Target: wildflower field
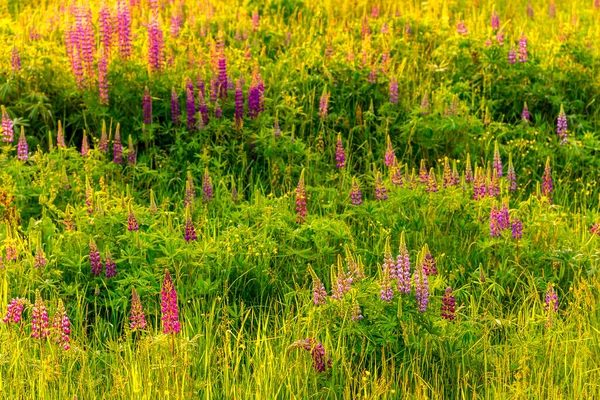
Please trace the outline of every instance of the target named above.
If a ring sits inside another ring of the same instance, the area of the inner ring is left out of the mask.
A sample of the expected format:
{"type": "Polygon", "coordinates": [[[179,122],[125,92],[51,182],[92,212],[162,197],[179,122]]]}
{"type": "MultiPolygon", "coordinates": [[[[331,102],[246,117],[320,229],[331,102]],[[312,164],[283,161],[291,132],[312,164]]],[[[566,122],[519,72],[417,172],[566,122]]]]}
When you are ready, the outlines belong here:
{"type": "Polygon", "coordinates": [[[0,398],[16,399],[600,399],[600,134],[600,0],[531,1],[485,0],[371,1],[361,0],[0,0],[0,398]]]}

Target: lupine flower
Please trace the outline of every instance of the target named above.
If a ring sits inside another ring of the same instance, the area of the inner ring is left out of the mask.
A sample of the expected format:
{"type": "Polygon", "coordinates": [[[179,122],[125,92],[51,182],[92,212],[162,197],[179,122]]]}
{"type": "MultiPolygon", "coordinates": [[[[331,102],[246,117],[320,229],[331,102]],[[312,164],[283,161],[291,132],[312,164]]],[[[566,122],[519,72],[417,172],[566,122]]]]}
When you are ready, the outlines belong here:
{"type": "Polygon", "coordinates": [[[426,191],[431,193],[438,192],[437,185],[437,181],[435,173],[433,168],[431,168],[428,175],[428,178],[426,191]]]}
{"type": "Polygon", "coordinates": [[[98,79],[99,97],[99,101],[100,105],[108,105],[109,103],[108,85],[107,76],[107,58],[108,56],[106,50],[102,49],[100,51],[98,62],[98,79]]]}
{"type": "Polygon", "coordinates": [[[511,48],[508,54],[508,63],[511,64],[511,65],[516,63],[517,55],[514,46],[511,46],[511,48]]]}
{"type": "Polygon", "coordinates": [[[186,187],[184,199],[184,207],[188,205],[189,204],[193,205],[194,202],[196,198],[196,193],[193,178],[190,171],[188,170],[187,174],[186,187]]]}
{"type": "Polygon", "coordinates": [[[590,230],[590,233],[593,235],[600,235],[600,223],[595,223],[590,230]]]}
{"type": "Polygon", "coordinates": [[[527,14],[530,19],[533,19],[534,17],[534,13],[533,8],[530,0],[528,3],[527,10],[527,14]]]}
{"type": "Polygon", "coordinates": [[[130,165],[135,165],[137,157],[136,156],[136,152],[133,144],[131,135],[129,135],[128,138],[128,153],[127,157],[129,166],[130,165]]]}
{"type": "Polygon", "coordinates": [[[453,321],[455,318],[455,299],[453,293],[452,287],[447,287],[445,291],[444,295],[442,299],[441,316],[449,321],[453,321]]]}
{"type": "Polygon", "coordinates": [[[553,19],[554,18],[556,17],[556,4],[554,0],[551,0],[549,6],[549,18],[553,19]]]}
{"type": "Polygon", "coordinates": [[[234,111],[235,124],[238,129],[242,128],[243,123],[244,109],[244,97],[242,87],[242,79],[239,79],[236,84],[235,95],[235,113],[234,111]]]}
{"type": "Polygon", "coordinates": [[[45,253],[42,247],[38,244],[36,247],[36,251],[34,257],[34,267],[39,268],[45,267],[47,263],[45,253]]]}
{"type": "Polygon", "coordinates": [[[453,181],[452,171],[450,165],[448,157],[444,158],[443,180],[443,188],[447,188],[448,187],[453,186],[454,182],[453,181]]]}
{"type": "Polygon", "coordinates": [[[130,315],[130,329],[134,331],[137,330],[142,330],[146,329],[147,325],[141,301],[137,292],[134,287],[132,289],[132,293],[130,315]]]}
{"type": "Polygon", "coordinates": [[[143,108],[144,124],[147,125],[151,125],[152,123],[152,101],[148,87],[146,85],[143,97],[143,108]]]}
{"type": "Polygon", "coordinates": [[[299,181],[296,190],[295,194],[296,214],[296,221],[298,224],[302,224],[306,221],[307,209],[307,201],[306,190],[304,180],[304,169],[301,173],[299,181]]]}
{"type": "Polygon", "coordinates": [[[345,168],[345,154],[342,141],[341,134],[342,133],[338,133],[336,145],[335,157],[336,161],[336,167],[339,168],[345,168]]]}
{"type": "Polygon", "coordinates": [[[511,231],[513,239],[518,240],[522,238],[522,231],[523,227],[522,223],[517,217],[513,217],[513,220],[511,226],[511,231]]]}
{"type": "Polygon", "coordinates": [[[198,104],[199,120],[201,119],[204,126],[206,126],[209,122],[209,118],[208,109],[207,105],[205,101],[203,92],[199,90],[198,95],[198,104]]]}
{"type": "Polygon", "coordinates": [[[390,80],[389,89],[389,100],[391,104],[397,105],[398,103],[398,82],[396,77],[394,77],[390,80]]]}
{"type": "Polygon", "coordinates": [[[498,219],[499,213],[499,211],[497,210],[495,205],[493,205],[490,214],[490,237],[492,238],[496,238],[501,236],[501,230],[498,219]]]}
{"type": "Polygon", "coordinates": [[[100,42],[105,55],[109,56],[112,42],[113,27],[112,23],[113,19],[110,12],[110,8],[103,2],[103,3],[99,12],[98,30],[100,35],[100,42]]]}
{"type": "Polygon", "coordinates": [[[550,202],[552,202],[553,184],[551,169],[550,164],[550,157],[548,157],[546,162],[543,176],[542,189],[542,194],[549,199],[550,202]]]}
{"type": "Polygon", "coordinates": [[[358,321],[364,318],[359,304],[358,301],[355,300],[353,303],[353,307],[352,311],[351,320],[354,322],[358,321]]]}
{"type": "Polygon", "coordinates": [[[16,245],[16,241],[13,239],[7,239],[6,242],[7,242],[5,252],[6,250],[6,255],[5,257],[7,262],[13,261],[17,261],[18,257],[16,245]]]}
{"type": "Polygon", "coordinates": [[[13,46],[11,53],[11,67],[13,71],[13,72],[17,72],[21,70],[21,61],[19,51],[16,47],[13,46]]]}
{"type": "Polygon", "coordinates": [[[400,187],[404,187],[404,179],[402,173],[401,167],[398,163],[395,156],[394,157],[392,166],[390,170],[391,180],[392,183],[399,186],[400,187]]]}
{"type": "Polygon", "coordinates": [[[168,334],[175,334],[180,332],[181,328],[178,314],[179,314],[177,299],[177,295],[175,287],[168,270],[165,270],[165,274],[161,291],[161,311],[162,315],[161,319],[163,323],[163,333],[168,334]]]}
{"type": "Polygon", "coordinates": [[[123,161],[122,146],[120,134],[120,123],[118,123],[116,127],[115,136],[113,140],[113,162],[117,164],[122,164],[123,161]]]}
{"type": "Polygon", "coordinates": [[[355,177],[352,178],[352,183],[350,192],[351,204],[354,205],[358,205],[362,204],[362,196],[360,188],[358,183],[355,177]]]}
{"type": "Polygon", "coordinates": [[[547,320],[546,325],[545,323],[546,328],[550,328],[553,324],[554,319],[554,315],[558,310],[559,303],[557,294],[552,284],[549,283],[545,296],[544,308],[547,315],[547,320]]]}
{"type": "Polygon", "coordinates": [[[93,200],[94,193],[92,188],[89,182],[89,178],[86,174],[85,201],[85,203],[87,207],[87,211],[89,215],[90,214],[94,211],[93,200]]]}
{"type": "Polygon", "coordinates": [[[136,216],[135,216],[133,208],[131,201],[128,206],[128,231],[135,231],[139,230],[139,227],[136,216]]]}
{"type": "Polygon", "coordinates": [[[214,103],[216,104],[215,105],[214,114],[216,119],[221,119],[223,116],[223,112],[221,107],[218,101],[214,103]]]}
{"type": "Polygon", "coordinates": [[[563,106],[561,105],[560,111],[559,114],[557,121],[557,133],[560,139],[561,139],[560,144],[562,145],[568,142],[567,121],[563,106]]]}
{"type": "Polygon", "coordinates": [[[251,80],[251,84],[249,89],[248,100],[248,116],[251,118],[256,118],[263,109],[264,105],[264,83],[261,76],[257,65],[253,71],[251,80]]]}
{"type": "Polygon", "coordinates": [[[209,173],[208,168],[207,166],[204,173],[202,188],[203,200],[205,203],[210,202],[213,198],[214,197],[212,180],[209,173]]]}
{"type": "Polygon", "coordinates": [[[59,299],[58,302],[57,310],[53,318],[52,329],[54,338],[53,341],[63,348],[64,352],[70,349],[70,321],[66,313],[63,303],[61,299],[59,299]]]}
{"type": "Polygon", "coordinates": [[[185,226],[184,239],[185,239],[188,244],[189,242],[197,239],[197,237],[190,210],[191,206],[187,204],[186,208],[185,217],[185,226]]]}
{"type": "Polygon", "coordinates": [[[328,114],[328,106],[329,98],[330,94],[324,89],[320,99],[319,112],[320,119],[323,120],[327,118],[328,114]]]}
{"type": "Polygon", "coordinates": [[[428,173],[426,168],[426,164],[424,159],[422,159],[420,163],[419,178],[419,182],[422,184],[427,184],[428,180],[428,173]]]}
{"type": "Polygon", "coordinates": [[[177,126],[180,122],[180,107],[179,98],[177,93],[174,87],[172,87],[171,100],[171,112],[172,122],[177,126]]]}
{"type": "Polygon", "coordinates": [[[341,264],[341,260],[339,260],[338,265],[338,270],[333,283],[332,281],[332,299],[341,301],[346,293],[351,290],[351,285],[353,281],[351,274],[344,271],[341,264]]]}
{"type": "Polygon", "coordinates": [[[273,127],[273,134],[275,138],[280,137],[281,135],[281,129],[279,123],[280,122],[276,119],[275,119],[273,127]]]}
{"type": "Polygon", "coordinates": [[[363,41],[366,37],[370,36],[371,32],[368,23],[369,21],[367,16],[365,14],[365,16],[362,22],[362,29],[361,31],[363,41]]]}
{"type": "Polygon", "coordinates": [[[457,24],[457,33],[461,35],[467,36],[468,35],[468,31],[466,27],[466,25],[464,21],[459,21],[457,24]]]}
{"type": "Polygon", "coordinates": [[[375,186],[376,198],[379,200],[387,200],[388,196],[387,195],[387,191],[381,175],[379,172],[376,172],[375,186]]]}
{"type": "Polygon", "coordinates": [[[17,147],[17,159],[21,160],[22,161],[27,161],[28,157],[28,146],[25,135],[23,126],[21,126],[21,132],[17,147]]]}
{"type": "Polygon", "coordinates": [[[252,22],[253,30],[254,32],[258,31],[259,25],[259,13],[257,8],[256,7],[252,15],[252,22]]]}
{"type": "Polygon", "coordinates": [[[2,116],[2,123],[1,127],[2,133],[2,141],[5,143],[13,143],[14,139],[14,132],[13,123],[8,114],[4,106],[1,106],[2,116]]]}
{"type": "Polygon", "coordinates": [[[48,313],[44,302],[40,294],[39,290],[36,290],[36,298],[35,303],[33,307],[31,321],[31,328],[32,330],[31,337],[41,340],[47,338],[50,332],[49,327],[49,322],[48,313]]]}
{"type": "Polygon", "coordinates": [[[316,306],[325,304],[327,301],[327,293],[323,283],[309,266],[309,271],[312,277],[312,296],[313,302],[316,306]]]}
{"type": "Polygon", "coordinates": [[[121,59],[126,60],[130,58],[132,46],[131,23],[132,23],[130,10],[125,0],[119,0],[117,4],[117,23],[118,43],[119,55],[121,59]]]}
{"type": "Polygon", "coordinates": [[[492,30],[498,30],[500,26],[499,17],[496,11],[494,10],[492,13],[491,20],[491,24],[492,30]]]}
{"type": "Polygon", "coordinates": [[[423,248],[423,252],[424,256],[423,259],[423,266],[422,264],[423,272],[427,275],[437,275],[438,273],[436,266],[436,263],[434,258],[431,254],[427,245],[426,243],[423,248]]]}
{"type": "Polygon", "coordinates": [[[385,154],[385,165],[389,167],[393,166],[395,161],[395,155],[394,151],[389,135],[387,135],[386,140],[387,144],[385,154]]]}
{"type": "Polygon", "coordinates": [[[28,303],[26,299],[22,298],[13,298],[7,307],[7,313],[2,320],[3,323],[20,323],[22,320],[22,313],[25,305],[28,303]]]}
{"type": "Polygon", "coordinates": [[[85,157],[87,157],[89,154],[89,146],[86,132],[84,130],[83,135],[83,136],[81,148],[81,155],[85,157]]]}
{"type": "Polygon", "coordinates": [[[425,93],[423,96],[421,103],[421,114],[425,115],[429,114],[430,106],[428,95],[428,93],[425,93]]]}
{"type": "Polygon", "coordinates": [[[503,175],[503,169],[501,157],[499,150],[498,144],[496,141],[495,145],[493,157],[493,167],[498,177],[502,177],[503,175]]]}
{"type": "Polygon", "coordinates": [[[502,208],[497,211],[497,216],[498,226],[500,230],[507,230],[510,226],[510,218],[508,204],[505,202],[502,203],[502,208]]]}
{"type": "Polygon", "coordinates": [[[525,101],[522,113],[521,118],[523,121],[530,121],[531,119],[530,113],[527,106],[527,104],[525,101]]]}
{"type": "Polygon", "coordinates": [[[320,373],[325,372],[327,368],[331,368],[331,359],[326,356],[326,353],[322,343],[315,340],[311,338],[299,340],[293,343],[289,348],[302,348],[310,352],[311,355],[313,368],[320,373]]]}
{"type": "Polygon", "coordinates": [[[415,289],[415,294],[419,312],[423,313],[426,311],[429,300],[429,284],[428,279],[426,274],[421,267],[420,269],[416,269],[413,274],[413,277],[415,289]]]}
{"type": "Polygon", "coordinates": [[[393,289],[391,283],[390,271],[389,268],[385,268],[381,271],[380,290],[380,298],[382,301],[389,302],[393,299],[394,295],[393,294],[393,289]]]}
{"type": "Polygon", "coordinates": [[[368,82],[374,85],[377,83],[377,68],[376,70],[375,68],[371,70],[368,77],[368,82]]]}
{"type": "Polygon", "coordinates": [[[64,138],[64,135],[61,122],[59,119],[58,123],[57,136],[57,146],[60,148],[65,148],[66,146],[64,138]]]}
{"type": "Polygon", "coordinates": [[[346,247],[346,260],[349,274],[354,280],[359,281],[365,277],[361,258],[358,255],[358,260],[355,260],[352,254],[351,254],[346,247]]]}
{"type": "Polygon", "coordinates": [[[103,268],[100,253],[98,247],[95,242],[92,238],[90,238],[89,251],[89,259],[93,276],[98,276],[102,274],[103,268]]]}
{"type": "Polygon", "coordinates": [[[395,261],[391,251],[389,236],[386,240],[384,248],[384,258],[382,266],[382,271],[389,270],[389,275],[391,280],[395,280],[398,278],[398,274],[395,261]]]}
{"type": "Polygon", "coordinates": [[[382,24],[381,32],[383,35],[387,35],[389,32],[389,28],[387,22],[384,22],[383,26],[382,24]]]}
{"type": "Polygon", "coordinates": [[[116,268],[116,263],[115,263],[112,255],[107,246],[105,254],[105,274],[106,278],[110,278],[115,277],[117,273],[116,268]]]}
{"type": "Polygon", "coordinates": [[[523,63],[527,61],[528,56],[527,47],[527,38],[522,34],[519,40],[518,49],[518,58],[519,62],[523,63]]]}
{"type": "Polygon", "coordinates": [[[405,234],[403,230],[401,235],[400,242],[399,253],[396,258],[397,284],[397,288],[399,292],[405,294],[409,294],[411,290],[410,271],[410,264],[409,253],[406,244],[405,234]]]}
{"type": "Polygon", "coordinates": [[[488,191],[488,195],[491,197],[497,197],[500,193],[500,184],[498,176],[496,170],[490,170],[489,165],[488,163],[488,172],[487,177],[488,185],[487,187],[488,191]]]}
{"type": "Polygon", "coordinates": [[[509,163],[507,175],[507,181],[509,185],[508,188],[511,191],[515,191],[517,188],[517,182],[516,173],[514,167],[512,163],[512,158],[510,154],[509,157],[509,163]]]}
{"type": "Polygon", "coordinates": [[[504,39],[505,37],[504,32],[505,31],[502,30],[498,31],[495,37],[497,42],[499,46],[503,46],[504,39]]]}
{"type": "Polygon", "coordinates": [[[159,72],[162,70],[164,62],[164,40],[163,33],[158,20],[158,13],[154,13],[148,26],[148,63],[151,72],[159,72]]]}
{"type": "Polygon", "coordinates": [[[104,152],[108,151],[108,137],[105,120],[103,120],[102,123],[102,128],[101,135],[99,143],[98,148],[100,151],[104,152]]]}
{"type": "Polygon", "coordinates": [[[465,171],[465,181],[469,182],[473,182],[474,179],[471,165],[470,154],[467,154],[467,157],[465,171]]]}

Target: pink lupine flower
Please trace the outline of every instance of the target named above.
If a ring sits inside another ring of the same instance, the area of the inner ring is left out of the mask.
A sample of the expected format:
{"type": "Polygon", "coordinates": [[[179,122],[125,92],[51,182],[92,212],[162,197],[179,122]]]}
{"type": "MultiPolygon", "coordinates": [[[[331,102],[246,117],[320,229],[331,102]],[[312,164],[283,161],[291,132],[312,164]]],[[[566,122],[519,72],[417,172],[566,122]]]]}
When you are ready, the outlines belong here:
{"type": "Polygon", "coordinates": [[[130,315],[130,329],[135,331],[136,330],[142,330],[146,329],[147,325],[141,301],[135,288],[132,288],[132,293],[130,315]]]}
{"type": "Polygon", "coordinates": [[[179,318],[179,311],[177,301],[177,295],[175,287],[168,270],[165,270],[165,273],[161,291],[161,311],[162,315],[161,319],[163,323],[163,333],[168,334],[176,334],[180,332],[181,328],[179,318]]]}
{"type": "Polygon", "coordinates": [[[22,314],[24,307],[29,302],[23,298],[13,298],[7,307],[7,314],[2,320],[3,323],[20,323],[22,320],[22,314]]]}
{"type": "Polygon", "coordinates": [[[302,224],[306,221],[307,209],[307,201],[306,190],[304,180],[304,170],[302,170],[300,178],[296,190],[295,194],[296,214],[296,221],[298,224],[302,224]]]}
{"type": "Polygon", "coordinates": [[[39,290],[36,290],[36,298],[34,306],[33,306],[31,322],[31,328],[32,330],[31,337],[38,339],[45,339],[50,334],[49,325],[48,313],[44,302],[40,295],[39,290]]]}
{"type": "Polygon", "coordinates": [[[54,338],[53,341],[63,348],[64,352],[70,349],[70,321],[66,313],[62,300],[58,299],[58,307],[53,319],[52,328],[54,338]]]}

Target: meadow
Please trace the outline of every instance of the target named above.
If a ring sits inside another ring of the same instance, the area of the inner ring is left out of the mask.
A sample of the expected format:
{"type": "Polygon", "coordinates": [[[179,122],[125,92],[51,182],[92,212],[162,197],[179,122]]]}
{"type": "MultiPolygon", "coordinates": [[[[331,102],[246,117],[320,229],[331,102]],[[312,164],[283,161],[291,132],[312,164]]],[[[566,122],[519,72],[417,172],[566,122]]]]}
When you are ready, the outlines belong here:
{"type": "Polygon", "coordinates": [[[600,134],[600,0],[530,1],[451,0],[403,1],[329,0],[0,0],[0,394],[9,399],[600,399],[600,134]]]}

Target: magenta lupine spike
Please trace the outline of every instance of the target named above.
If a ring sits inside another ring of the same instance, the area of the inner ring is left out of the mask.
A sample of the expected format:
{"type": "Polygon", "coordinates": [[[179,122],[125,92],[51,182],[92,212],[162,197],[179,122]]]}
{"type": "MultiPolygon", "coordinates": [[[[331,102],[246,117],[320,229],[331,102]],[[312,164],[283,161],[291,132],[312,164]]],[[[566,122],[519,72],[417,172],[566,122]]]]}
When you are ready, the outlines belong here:
{"type": "Polygon", "coordinates": [[[132,22],[130,9],[125,0],[119,0],[117,4],[117,22],[118,44],[119,56],[124,60],[129,59],[131,55],[132,43],[131,26],[132,22]]]}
{"type": "Polygon", "coordinates": [[[214,197],[213,190],[213,186],[211,177],[209,173],[208,168],[205,168],[202,187],[203,199],[204,202],[210,202],[213,198],[214,197]]]}
{"type": "Polygon", "coordinates": [[[194,91],[193,84],[189,76],[186,80],[186,100],[187,122],[187,130],[191,131],[195,130],[196,124],[196,109],[194,91]]]}
{"type": "Polygon", "coordinates": [[[324,89],[320,99],[319,110],[319,115],[321,120],[323,120],[327,118],[328,114],[328,108],[329,98],[330,94],[324,89]]]}
{"type": "Polygon", "coordinates": [[[53,341],[55,342],[66,351],[70,349],[70,321],[66,313],[63,303],[61,299],[59,299],[57,309],[53,317],[52,330],[54,336],[53,341]]]}
{"type": "Polygon", "coordinates": [[[414,270],[413,277],[415,289],[415,295],[418,307],[418,311],[422,313],[426,311],[429,301],[429,295],[430,297],[429,288],[429,284],[427,275],[422,268],[414,270]]]}
{"type": "Polygon", "coordinates": [[[593,235],[600,235],[600,223],[595,223],[590,229],[590,233],[593,235]]]}
{"type": "Polygon", "coordinates": [[[509,51],[508,56],[508,63],[511,64],[511,65],[516,63],[517,58],[517,54],[515,49],[513,45],[509,51]]]}
{"type": "Polygon", "coordinates": [[[545,296],[544,303],[544,309],[547,315],[546,328],[550,328],[554,322],[554,316],[558,309],[559,304],[558,295],[556,291],[551,283],[549,283],[545,296]]]}
{"type": "Polygon", "coordinates": [[[214,103],[216,104],[215,105],[214,114],[216,119],[221,119],[223,116],[223,112],[221,107],[218,101],[214,103]]]}
{"type": "Polygon", "coordinates": [[[438,192],[437,183],[437,179],[433,168],[430,168],[430,171],[429,171],[427,184],[426,191],[432,193],[438,192]]]}
{"type": "Polygon", "coordinates": [[[316,306],[325,304],[327,301],[327,293],[323,283],[311,270],[312,279],[313,277],[312,290],[312,296],[313,302],[316,306]]]}
{"type": "Polygon", "coordinates": [[[430,110],[430,106],[428,93],[425,93],[423,96],[421,103],[421,114],[425,115],[429,114],[430,110]]]}
{"type": "MultiPolygon", "coordinates": [[[[388,65],[390,58],[390,54],[387,50],[382,54],[381,59],[381,73],[386,74],[387,72],[388,65]]],[[[392,96],[393,88],[392,81],[390,81],[390,102],[393,104],[397,104],[397,94],[396,97],[396,102],[392,101],[392,96]]],[[[397,81],[396,80],[395,89],[396,94],[398,90],[398,88],[397,81]]]]}
{"type": "Polygon", "coordinates": [[[395,153],[389,135],[387,135],[386,140],[387,144],[385,154],[385,165],[389,167],[393,166],[395,162],[395,153]]]}
{"type": "Polygon", "coordinates": [[[516,191],[517,187],[517,182],[516,173],[512,162],[512,158],[509,154],[509,164],[507,174],[508,189],[511,191],[516,191]]]}
{"type": "Polygon", "coordinates": [[[83,134],[83,138],[81,148],[81,155],[85,157],[87,157],[89,154],[89,146],[86,132],[84,130],[83,134]]]}
{"type": "Polygon", "coordinates": [[[105,274],[106,278],[111,278],[116,276],[117,275],[116,264],[114,260],[112,255],[107,246],[105,253],[105,274]]]}
{"type": "Polygon", "coordinates": [[[203,91],[199,90],[198,93],[198,108],[199,116],[202,120],[203,125],[206,126],[209,122],[209,116],[208,109],[204,96],[203,91]]]}
{"type": "Polygon", "coordinates": [[[457,33],[461,35],[466,36],[468,35],[468,31],[466,27],[466,25],[464,21],[459,21],[457,24],[457,33]]]}
{"type": "Polygon", "coordinates": [[[248,116],[253,119],[257,117],[262,109],[264,86],[257,66],[253,72],[248,97],[248,116]]]}
{"type": "Polygon", "coordinates": [[[101,257],[98,247],[95,242],[92,238],[90,238],[89,251],[89,259],[91,267],[91,271],[94,276],[99,276],[102,274],[103,268],[101,257]]]}
{"type": "Polygon", "coordinates": [[[60,148],[66,148],[65,140],[64,138],[64,134],[62,126],[60,119],[58,122],[57,135],[57,146],[60,148]]]}
{"type": "Polygon", "coordinates": [[[410,263],[409,253],[406,245],[406,241],[404,231],[403,231],[401,235],[399,253],[396,258],[397,284],[397,290],[401,293],[405,294],[409,294],[411,290],[411,286],[410,263]]]}
{"type": "Polygon", "coordinates": [[[329,368],[331,368],[331,359],[327,357],[325,350],[322,343],[317,341],[312,338],[308,338],[306,339],[302,339],[295,342],[289,348],[302,348],[310,352],[311,355],[313,368],[320,373],[325,372],[329,368]]]}
{"type": "Polygon", "coordinates": [[[218,77],[218,81],[219,95],[222,100],[226,99],[228,95],[229,83],[227,72],[227,63],[225,55],[223,50],[224,46],[222,35],[219,35],[217,46],[218,47],[217,54],[218,58],[217,61],[218,77]]]}
{"type": "Polygon", "coordinates": [[[165,274],[161,291],[161,311],[162,315],[161,319],[163,323],[163,333],[168,334],[176,334],[180,332],[181,328],[179,318],[179,313],[177,301],[177,295],[174,283],[168,270],[165,270],[165,274]]]}
{"type": "Polygon", "coordinates": [[[127,157],[129,166],[130,165],[135,165],[136,163],[137,157],[135,149],[133,143],[131,135],[129,135],[128,138],[128,153],[127,157]]]}
{"type": "Polygon", "coordinates": [[[241,78],[236,82],[235,97],[235,109],[234,113],[235,125],[239,130],[243,126],[244,106],[244,97],[242,87],[242,80],[241,78]]]}
{"type": "Polygon", "coordinates": [[[424,159],[422,159],[420,163],[419,178],[419,182],[422,184],[427,184],[428,182],[428,173],[426,168],[426,164],[424,159]]]}
{"type": "Polygon", "coordinates": [[[565,145],[568,141],[568,132],[566,115],[564,111],[563,105],[561,105],[560,111],[557,120],[557,133],[560,139],[560,145],[565,145]]]}
{"type": "Polygon", "coordinates": [[[344,271],[340,266],[336,275],[335,280],[332,284],[332,299],[340,301],[342,300],[344,295],[351,289],[351,285],[353,281],[352,276],[344,271]]]}
{"type": "Polygon", "coordinates": [[[550,163],[550,157],[548,157],[546,162],[543,176],[542,189],[542,194],[549,199],[550,202],[552,202],[552,195],[554,191],[553,187],[553,183],[551,170],[550,163]]]}
{"type": "Polygon", "coordinates": [[[183,24],[183,18],[181,6],[181,3],[179,3],[179,7],[173,7],[172,11],[171,20],[170,33],[172,38],[176,38],[175,39],[179,37],[180,30],[183,24]]]}
{"type": "Polygon", "coordinates": [[[210,83],[210,96],[209,100],[212,102],[217,102],[218,96],[218,85],[219,83],[217,78],[214,74],[211,78],[210,83]]]}
{"type": "Polygon", "coordinates": [[[109,56],[112,42],[113,32],[113,18],[110,13],[110,9],[103,1],[103,3],[99,12],[99,26],[100,42],[105,55],[109,56]]]}
{"type": "Polygon", "coordinates": [[[36,251],[34,257],[34,267],[37,268],[41,268],[46,266],[47,262],[45,253],[42,247],[38,244],[36,247],[36,251]]]}
{"type": "Polygon", "coordinates": [[[510,217],[508,205],[506,202],[502,202],[502,206],[497,212],[497,216],[498,226],[500,230],[506,230],[510,228],[510,217]]]}
{"type": "Polygon", "coordinates": [[[24,307],[29,302],[23,298],[13,298],[7,307],[7,313],[2,320],[3,323],[20,323],[22,320],[22,314],[24,307]]]}
{"type": "Polygon", "coordinates": [[[383,179],[380,173],[376,171],[375,188],[376,198],[381,201],[386,200],[388,199],[387,192],[383,179]]]}
{"type": "Polygon", "coordinates": [[[142,330],[146,329],[147,325],[146,320],[141,301],[137,292],[134,287],[132,290],[131,304],[130,315],[130,329],[134,331],[138,330],[142,330]]]}
{"type": "Polygon", "coordinates": [[[491,25],[493,31],[498,30],[500,26],[499,17],[496,11],[495,10],[492,12],[491,21],[491,25]]]}
{"type": "Polygon", "coordinates": [[[295,199],[296,221],[297,224],[302,224],[306,221],[307,209],[307,200],[306,189],[304,179],[304,170],[302,170],[298,184],[295,193],[295,199]]]}
{"type": "Polygon", "coordinates": [[[180,107],[179,98],[177,93],[174,87],[172,87],[171,98],[171,115],[172,121],[175,125],[179,125],[180,121],[180,113],[181,115],[180,107]]]}
{"type": "Polygon", "coordinates": [[[355,177],[353,177],[352,182],[350,193],[351,203],[353,205],[358,205],[362,204],[362,194],[358,183],[355,177]]]}
{"type": "Polygon", "coordinates": [[[377,71],[376,69],[372,69],[369,74],[368,78],[368,82],[371,84],[375,85],[377,82],[377,71]]]}
{"type": "Polygon", "coordinates": [[[336,162],[336,168],[345,168],[345,154],[342,141],[341,134],[342,133],[338,133],[336,144],[335,158],[336,162]]]}
{"type": "Polygon", "coordinates": [[[513,239],[518,240],[522,238],[522,232],[523,226],[522,222],[517,218],[519,217],[513,217],[513,220],[511,226],[511,232],[513,239]]]}
{"type": "Polygon", "coordinates": [[[117,164],[122,164],[123,160],[123,155],[122,151],[123,151],[121,139],[120,134],[120,123],[118,123],[116,128],[114,140],[113,138],[113,162],[117,164]]]}
{"type": "Polygon", "coordinates": [[[197,238],[196,232],[191,213],[191,205],[187,205],[186,208],[185,215],[185,219],[184,238],[188,243],[191,241],[196,240],[197,238]]]}
{"type": "Polygon", "coordinates": [[[128,208],[128,231],[135,231],[139,230],[139,227],[136,216],[135,216],[131,202],[130,201],[128,208]]]}
{"type": "Polygon", "coordinates": [[[35,303],[32,310],[31,325],[32,332],[31,337],[42,340],[48,337],[50,332],[49,327],[49,322],[48,313],[44,302],[40,294],[39,290],[36,290],[36,298],[35,303]]]}
{"type": "Polygon", "coordinates": [[[16,47],[13,46],[11,53],[11,67],[13,72],[17,72],[21,70],[21,60],[20,56],[19,51],[16,47]]]}
{"type": "Polygon", "coordinates": [[[444,295],[442,299],[441,316],[446,319],[450,321],[454,321],[455,317],[455,307],[456,305],[454,296],[453,291],[451,287],[447,287],[445,291],[444,295]]]}
{"type": "Polygon", "coordinates": [[[98,65],[98,77],[99,99],[99,103],[102,105],[108,105],[109,103],[108,85],[107,76],[107,53],[105,49],[101,49],[99,56],[98,65]]]}
{"type": "Polygon", "coordinates": [[[373,7],[372,5],[371,16],[373,18],[378,18],[379,16],[379,9],[375,4],[373,7]]]}
{"type": "Polygon", "coordinates": [[[522,34],[519,40],[518,47],[518,61],[522,63],[527,62],[528,56],[527,45],[528,41],[526,37],[522,34]]]}
{"type": "Polygon", "coordinates": [[[501,236],[502,235],[501,230],[498,219],[499,217],[499,210],[497,210],[495,205],[493,205],[490,214],[490,237],[493,238],[497,238],[501,236]]]}
{"type": "Polygon", "coordinates": [[[382,271],[389,270],[389,276],[392,281],[398,279],[398,272],[396,268],[396,264],[392,253],[389,241],[389,237],[388,237],[385,244],[384,249],[384,258],[382,266],[382,271]]]}
{"type": "Polygon", "coordinates": [[[369,23],[368,16],[365,15],[362,22],[362,37],[363,41],[366,37],[370,36],[371,32],[369,27],[369,23]]]}
{"type": "Polygon", "coordinates": [[[495,145],[493,157],[493,167],[496,172],[496,173],[499,178],[503,176],[503,169],[501,157],[499,150],[498,144],[496,141],[495,145]]]}
{"type": "Polygon", "coordinates": [[[22,161],[27,161],[28,157],[28,146],[25,135],[23,126],[21,126],[21,131],[20,136],[17,147],[17,159],[21,160],[22,161]]]}
{"type": "Polygon", "coordinates": [[[503,46],[505,37],[504,31],[502,30],[501,30],[497,32],[495,38],[498,43],[499,46],[503,46]]]}
{"type": "Polygon", "coordinates": [[[152,123],[152,101],[148,87],[146,85],[144,92],[142,104],[143,108],[144,125],[151,125],[152,123]]]}
{"type": "Polygon", "coordinates": [[[1,106],[2,116],[2,126],[1,124],[2,132],[2,141],[5,143],[13,143],[14,139],[14,132],[13,123],[8,114],[4,106],[1,106]]]}
{"type": "Polygon", "coordinates": [[[427,276],[432,275],[437,275],[438,273],[436,266],[436,263],[434,258],[429,251],[429,250],[426,244],[424,247],[423,267],[423,271],[427,276]]]}
{"type": "Polygon", "coordinates": [[[526,102],[525,101],[522,113],[521,118],[523,121],[529,121],[531,120],[531,116],[526,102]]]}
{"type": "Polygon", "coordinates": [[[527,14],[528,18],[533,19],[534,17],[534,13],[531,1],[528,2],[527,10],[527,14]]]}
{"type": "Polygon", "coordinates": [[[164,64],[164,40],[163,33],[158,20],[158,13],[154,13],[148,26],[148,63],[151,72],[156,73],[162,71],[164,64]]]}
{"type": "Polygon", "coordinates": [[[399,165],[395,156],[394,155],[394,159],[393,164],[390,171],[391,178],[391,182],[396,185],[397,185],[402,188],[404,187],[404,178],[402,172],[401,166],[399,165]]]}

